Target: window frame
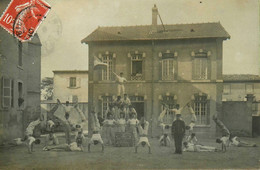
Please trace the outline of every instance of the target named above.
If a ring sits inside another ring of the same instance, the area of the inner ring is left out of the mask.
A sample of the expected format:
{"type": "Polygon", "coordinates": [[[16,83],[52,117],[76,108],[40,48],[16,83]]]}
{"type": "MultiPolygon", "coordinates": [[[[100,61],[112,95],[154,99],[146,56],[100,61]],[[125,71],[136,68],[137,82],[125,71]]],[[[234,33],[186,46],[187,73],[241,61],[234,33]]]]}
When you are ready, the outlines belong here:
{"type": "Polygon", "coordinates": [[[207,99],[207,95],[205,94],[201,95],[194,95],[194,98],[193,109],[197,118],[197,120],[196,124],[200,126],[205,126],[210,125],[210,121],[209,116],[210,118],[210,114],[209,110],[210,112],[209,100],[207,99]],[[202,114],[204,111],[204,115],[202,114]],[[204,98],[203,99],[203,100],[200,99],[204,98]]]}
{"type": "Polygon", "coordinates": [[[101,109],[102,117],[103,118],[105,118],[105,114],[109,107],[109,103],[110,105],[113,101],[113,96],[102,96],[102,100],[101,104],[102,106],[101,107],[102,111],[101,109]]]}
{"type": "Polygon", "coordinates": [[[1,96],[2,100],[2,108],[9,108],[14,107],[14,80],[10,78],[6,77],[3,76],[1,79],[2,82],[1,83],[2,92],[1,96]],[[9,95],[5,96],[5,89],[9,89],[9,95]],[[9,81],[9,85],[7,86],[5,86],[5,79],[9,81]],[[6,106],[5,104],[5,100],[6,98],[9,99],[9,102],[6,106]]]}
{"type": "Polygon", "coordinates": [[[72,88],[76,88],[77,86],[77,77],[69,77],[69,87],[72,88]],[[73,80],[73,81],[72,82],[72,80],[73,80]],[[74,86],[74,84],[75,84],[75,85],[74,86]]]}
{"type": "Polygon", "coordinates": [[[113,73],[114,65],[113,67],[114,62],[113,59],[113,55],[111,54],[105,54],[101,56],[101,60],[102,62],[107,64],[106,70],[104,69],[102,69],[101,74],[102,76],[101,77],[102,81],[109,81],[113,80],[113,73]],[[103,58],[107,57],[106,58],[106,59],[103,58]]]}
{"type": "Polygon", "coordinates": [[[137,53],[135,54],[131,54],[131,80],[143,80],[144,70],[144,61],[143,54],[141,53],[137,53]],[[141,62],[141,66],[142,66],[140,75],[136,75],[137,73],[134,74],[133,71],[133,62],[141,62]]]}

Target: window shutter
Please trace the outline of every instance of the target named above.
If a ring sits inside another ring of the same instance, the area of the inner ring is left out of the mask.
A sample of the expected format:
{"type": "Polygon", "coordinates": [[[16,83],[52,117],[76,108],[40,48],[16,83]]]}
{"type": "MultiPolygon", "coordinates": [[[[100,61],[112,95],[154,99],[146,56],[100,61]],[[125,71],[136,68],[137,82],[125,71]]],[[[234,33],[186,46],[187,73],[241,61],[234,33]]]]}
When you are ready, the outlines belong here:
{"type": "Polygon", "coordinates": [[[76,80],[76,87],[81,87],[81,78],[77,77],[76,80]]]}
{"type": "Polygon", "coordinates": [[[3,86],[2,91],[2,106],[5,107],[9,107],[11,106],[11,102],[12,88],[11,90],[12,83],[10,79],[2,77],[2,88],[3,86]]]}

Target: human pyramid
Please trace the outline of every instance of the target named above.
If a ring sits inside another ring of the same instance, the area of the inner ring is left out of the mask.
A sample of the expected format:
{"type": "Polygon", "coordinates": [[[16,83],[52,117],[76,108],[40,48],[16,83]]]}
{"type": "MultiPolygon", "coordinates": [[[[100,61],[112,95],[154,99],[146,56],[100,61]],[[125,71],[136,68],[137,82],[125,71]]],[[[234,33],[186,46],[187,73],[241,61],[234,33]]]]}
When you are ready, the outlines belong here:
{"type": "MultiPolygon", "coordinates": [[[[138,114],[132,105],[130,100],[125,92],[124,82],[127,80],[123,77],[123,73],[120,73],[120,76],[115,73],[117,81],[117,98],[109,104],[109,106],[103,117],[98,113],[95,112],[95,108],[93,107],[89,118],[91,137],[88,141],[88,152],[91,152],[91,145],[101,144],[102,152],[104,152],[105,145],[111,146],[115,145],[115,133],[130,133],[134,139],[133,142],[136,154],[139,146],[148,147],[148,153],[151,153],[151,146],[148,139],[149,122],[143,117],[138,120],[138,114]],[[106,139],[104,143],[102,138],[106,139]]],[[[189,101],[181,109],[179,104],[174,105],[176,106],[171,110],[167,104],[163,103],[163,111],[159,114],[158,123],[161,129],[161,135],[158,143],[162,146],[171,146],[171,136],[174,140],[176,154],[182,154],[182,151],[197,152],[212,152],[221,151],[225,152],[227,147],[231,145],[241,147],[255,147],[257,144],[251,144],[241,140],[236,136],[230,133],[226,126],[214,115],[213,120],[222,132],[222,137],[215,140],[218,143],[222,145],[221,149],[217,149],[216,147],[206,146],[198,142],[194,129],[197,120],[196,115],[189,101]],[[181,119],[181,113],[186,106],[190,112],[191,117],[189,125],[185,126],[185,122],[181,119]]],[[[45,139],[45,143],[43,149],[45,151],[55,150],[76,151],[84,151],[84,146],[83,144],[86,140],[83,131],[84,126],[86,126],[87,119],[79,108],[78,105],[70,106],[68,100],[64,106],[58,99],[56,104],[49,113],[50,115],[45,123],[45,128],[48,133],[45,139]],[[66,143],[60,145],[58,139],[54,132],[54,127],[59,125],[54,123],[53,119],[54,117],[58,118],[63,125],[66,143]],[[73,128],[76,132],[75,141],[71,143],[71,131],[73,128]]],[[[39,144],[42,142],[34,136],[34,129],[43,122],[43,118],[42,117],[30,123],[26,129],[24,138],[18,138],[8,144],[17,145],[21,145],[26,144],[28,148],[28,152],[33,153],[33,144],[39,144]]],[[[140,115],[144,115],[142,112],[140,115]]]]}

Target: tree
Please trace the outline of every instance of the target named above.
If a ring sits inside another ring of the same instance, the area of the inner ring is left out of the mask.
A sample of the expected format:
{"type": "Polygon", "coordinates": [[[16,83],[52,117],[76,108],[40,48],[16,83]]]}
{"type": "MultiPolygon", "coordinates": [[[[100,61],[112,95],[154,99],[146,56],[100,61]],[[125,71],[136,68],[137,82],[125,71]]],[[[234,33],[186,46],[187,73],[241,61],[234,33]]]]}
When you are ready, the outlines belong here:
{"type": "Polygon", "coordinates": [[[53,94],[53,77],[45,77],[44,79],[43,77],[41,84],[41,88],[42,94],[45,100],[52,100],[53,94]]]}

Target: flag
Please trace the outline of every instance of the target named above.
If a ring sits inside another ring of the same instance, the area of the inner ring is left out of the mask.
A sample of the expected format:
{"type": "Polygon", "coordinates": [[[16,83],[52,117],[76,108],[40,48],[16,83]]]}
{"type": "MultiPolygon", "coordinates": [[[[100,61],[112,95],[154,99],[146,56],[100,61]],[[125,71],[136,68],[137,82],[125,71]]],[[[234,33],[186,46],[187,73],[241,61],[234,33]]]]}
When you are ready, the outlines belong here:
{"type": "Polygon", "coordinates": [[[97,68],[101,67],[102,69],[107,67],[109,65],[107,63],[103,63],[100,59],[95,56],[94,59],[94,69],[97,68]]]}

